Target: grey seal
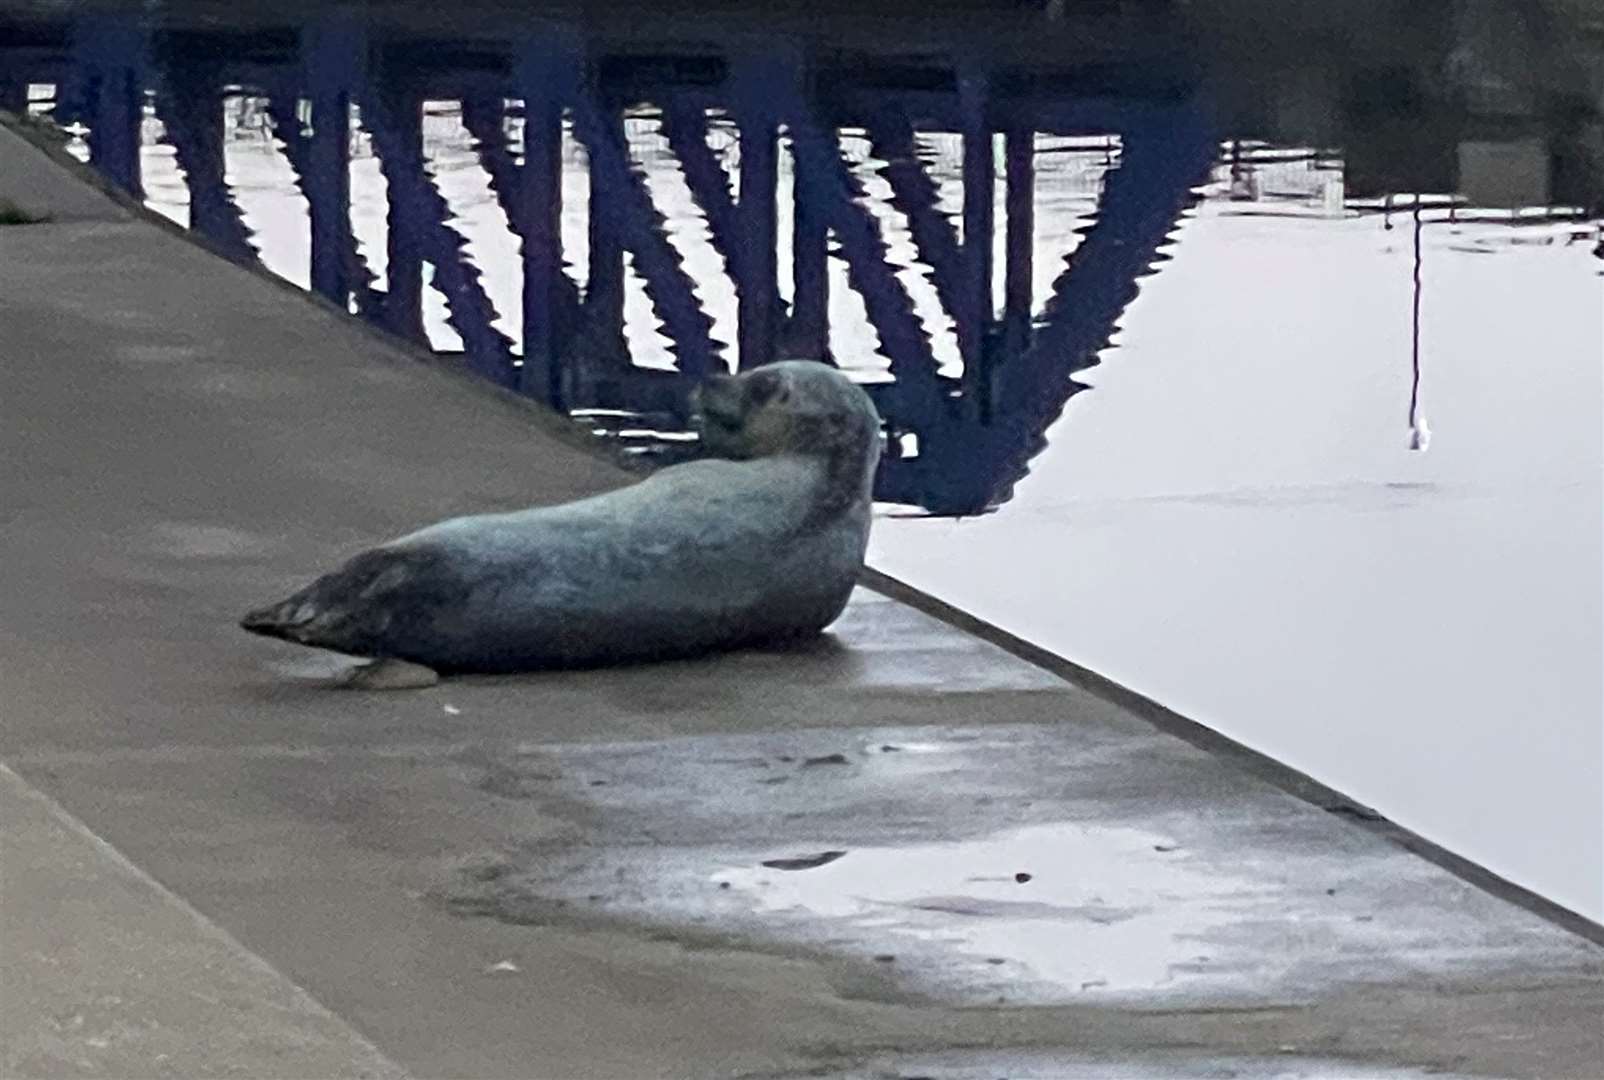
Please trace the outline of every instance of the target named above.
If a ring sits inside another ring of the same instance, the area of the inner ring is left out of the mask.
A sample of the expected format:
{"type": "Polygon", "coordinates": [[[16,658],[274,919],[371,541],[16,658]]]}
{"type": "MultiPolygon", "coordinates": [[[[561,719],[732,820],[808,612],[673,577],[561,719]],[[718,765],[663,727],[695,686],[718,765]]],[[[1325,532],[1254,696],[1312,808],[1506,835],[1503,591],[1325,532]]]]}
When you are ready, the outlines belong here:
{"type": "Polygon", "coordinates": [[[706,457],[665,468],[632,486],[579,501],[515,512],[450,519],[367,550],[280,602],[251,611],[240,623],[249,632],[379,661],[359,686],[428,685],[439,674],[501,673],[665,659],[818,634],[843,611],[863,563],[870,529],[872,479],[880,453],[880,420],[868,394],[835,369],[813,361],[781,361],[735,376],[714,376],[692,394],[706,457]]]}

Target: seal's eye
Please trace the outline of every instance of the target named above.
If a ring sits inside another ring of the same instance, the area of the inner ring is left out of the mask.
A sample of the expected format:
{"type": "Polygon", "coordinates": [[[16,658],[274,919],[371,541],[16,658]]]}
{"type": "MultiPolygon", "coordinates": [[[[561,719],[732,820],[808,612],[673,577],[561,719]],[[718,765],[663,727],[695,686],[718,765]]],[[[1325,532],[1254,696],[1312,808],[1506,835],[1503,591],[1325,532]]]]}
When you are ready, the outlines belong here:
{"type": "Polygon", "coordinates": [[[783,402],[787,396],[784,378],[777,372],[757,371],[746,378],[746,399],[752,407],[759,407],[774,401],[783,402]]]}

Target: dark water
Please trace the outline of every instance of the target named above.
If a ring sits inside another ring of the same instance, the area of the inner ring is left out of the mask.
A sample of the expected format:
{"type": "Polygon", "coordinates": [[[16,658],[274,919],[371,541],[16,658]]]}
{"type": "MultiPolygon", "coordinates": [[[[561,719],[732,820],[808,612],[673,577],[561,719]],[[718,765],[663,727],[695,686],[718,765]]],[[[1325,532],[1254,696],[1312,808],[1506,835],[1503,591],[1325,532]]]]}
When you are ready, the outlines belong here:
{"type": "Polygon", "coordinates": [[[233,11],[221,5],[9,5],[0,0],[0,105],[49,117],[75,132],[77,153],[227,254],[268,268],[648,456],[688,454],[684,391],[704,371],[797,355],[837,363],[868,385],[888,423],[875,564],[1125,681],[1371,802],[1418,829],[1596,917],[1604,912],[1604,759],[1599,520],[1602,207],[1604,201],[1604,41],[1589,3],[970,3],[578,11],[388,5],[366,18],[233,11]]]}

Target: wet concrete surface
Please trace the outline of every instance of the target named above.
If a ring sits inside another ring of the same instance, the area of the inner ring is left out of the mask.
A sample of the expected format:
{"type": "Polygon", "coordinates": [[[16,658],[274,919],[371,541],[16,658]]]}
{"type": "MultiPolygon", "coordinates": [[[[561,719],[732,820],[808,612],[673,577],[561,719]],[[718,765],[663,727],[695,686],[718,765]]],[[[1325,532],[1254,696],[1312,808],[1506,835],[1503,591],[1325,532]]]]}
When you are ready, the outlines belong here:
{"type": "MultiPolygon", "coordinates": [[[[448,514],[556,501],[628,481],[626,473],[567,438],[558,422],[415,358],[282,287],[227,265],[148,221],[113,219],[0,230],[0,403],[0,563],[6,573],[0,761],[405,1069],[419,1076],[1033,1075],[1409,1076],[1428,1069],[1484,1076],[1591,1076],[1604,1056],[1604,951],[989,644],[897,602],[862,592],[829,637],[806,649],[612,671],[450,681],[423,691],[366,695],[327,688],[337,662],[241,634],[238,612],[360,546],[448,514]]],[[[45,867],[6,888],[53,887],[45,867]]],[[[69,1045],[37,1075],[68,1075],[69,1045]]]]}
{"type": "Polygon", "coordinates": [[[1112,1002],[1169,1006],[1239,1006],[1316,1000],[1326,987],[1372,980],[1406,981],[1424,968],[1518,977],[1531,963],[1585,977],[1594,970],[1596,949],[1557,937],[1537,917],[1506,918],[1502,904],[1399,849],[1330,822],[1284,793],[1222,773],[1214,759],[1172,738],[1082,719],[1080,723],[772,732],[600,746],[526,746],[509,755],[460,757],[481,790],[566,820],[564,829],[498,857],[488,853],[464,866],[447,897],[462,909],[519,921],[549,919],[568,907],[589,915],[837,952],[880,965],[876,980],[895,990],[963,1004],[1112,1002]]]}
{"type": "Polygon", "coordinates": [[[166,1077],[337,1076],[399,1078],[406,1074],[299,988],[126,861],[9,770],[0,765],[0,941],[4,941],[4,1007],[0,1027],[0,1076],[161,1076],[166,1077]]]}

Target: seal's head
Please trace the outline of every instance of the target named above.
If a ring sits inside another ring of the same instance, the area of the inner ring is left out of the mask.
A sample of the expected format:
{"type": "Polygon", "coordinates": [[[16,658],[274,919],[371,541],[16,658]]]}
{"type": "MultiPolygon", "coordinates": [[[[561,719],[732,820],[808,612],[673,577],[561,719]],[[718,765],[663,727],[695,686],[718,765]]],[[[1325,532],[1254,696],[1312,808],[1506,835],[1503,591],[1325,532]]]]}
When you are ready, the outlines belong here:
{"type": "Polygon", "coordinates": [[[703,449],[713,457],[748,459],[780,454],[798,454],[830,458],[837,469],[867,475],[880,456],[880,419],[868,394],[835,368],[813,361],[793,360],[773,363],[735,376],[713,376],[696,389],[691,400],[697,416],[703,449]]]}

